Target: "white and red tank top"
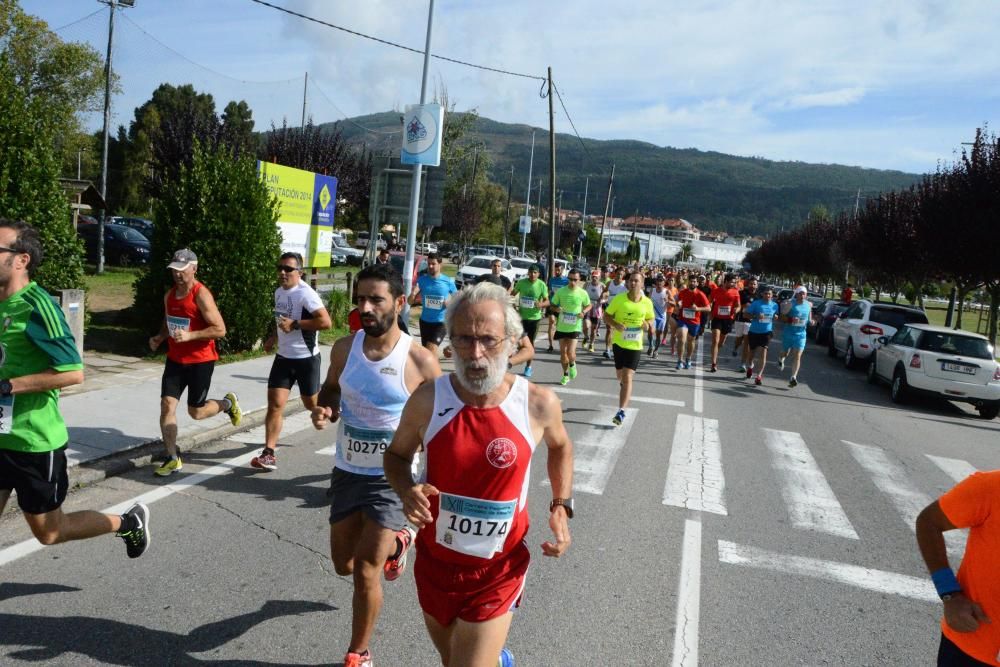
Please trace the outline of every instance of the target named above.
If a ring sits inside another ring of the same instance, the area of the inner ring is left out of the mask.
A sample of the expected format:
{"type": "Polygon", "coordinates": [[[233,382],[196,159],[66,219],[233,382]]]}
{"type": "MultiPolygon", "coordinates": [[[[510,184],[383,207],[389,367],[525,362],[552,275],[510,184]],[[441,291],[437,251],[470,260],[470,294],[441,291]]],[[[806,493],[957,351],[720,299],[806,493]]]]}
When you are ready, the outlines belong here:
{"type": "MultiPolygon", "coordinates": [[[[200,331],[208,326],[198,306],[196,296],[204,285],[196,280],[185,297],[177,297],[176,287],[170,288],[166,301],[166,322],[168,331],[171,335],[177,328],[189,331],[200,331]]],[[[215,339],[201,339],[182,342],[176,342],[172,335],[167,338],[168,348],[167,358],[180,364],[191,364],[218,360],[215,339]]]]}
{"type": "Polygon", "coordinates": [[[531,458],[536,446],[531,430],[528,407],[529,382],[517,376],[508,394],[498,407],[480,408],[466,405],[454,392],[450,374],[435,380],[434,410],[424,438],[425,474],[426,482],[435,486],[441,495],[429,497],[434,522],[419,531],[417,539],[422,551],[441,561],[472,567],[482,567],[485,561],[510,552],[524,537],[528,529],[527,499],[531,458]]]}

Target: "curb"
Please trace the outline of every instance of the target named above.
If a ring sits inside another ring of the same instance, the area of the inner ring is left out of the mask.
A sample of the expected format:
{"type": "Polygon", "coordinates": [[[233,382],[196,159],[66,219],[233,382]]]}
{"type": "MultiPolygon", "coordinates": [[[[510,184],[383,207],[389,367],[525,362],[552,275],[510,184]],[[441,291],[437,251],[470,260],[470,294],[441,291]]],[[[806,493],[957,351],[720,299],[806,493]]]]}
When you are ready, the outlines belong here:
{"type": "MultiPolygon", "coordinates": [[[[69,468],[69,493],[100,482],[108,478],[149,467],[155,458],[163,453],[163,440],[158,438],[134,446],[69,468]]],[[[267,408],[263,407],[244,413],[239,427],[226,424],[211,428],[192,435],[177,438],[178,449],[182,451],[195,451],[214,442],[244,431],[250,430],[264,424],[267,408]]],[[[293,402],[291,398],[282,413],[286,417],[303,410],[300,400],[296,397],[293,402]]]]}

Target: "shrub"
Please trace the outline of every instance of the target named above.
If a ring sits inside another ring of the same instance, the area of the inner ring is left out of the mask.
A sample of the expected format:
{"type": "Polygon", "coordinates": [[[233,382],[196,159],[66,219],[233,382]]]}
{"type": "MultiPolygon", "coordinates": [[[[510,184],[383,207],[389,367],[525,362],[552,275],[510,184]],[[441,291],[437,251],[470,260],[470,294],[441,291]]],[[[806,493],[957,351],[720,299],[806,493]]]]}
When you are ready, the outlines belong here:
{"type": "Polygon", "coordinates": [[[353,309],[353,305],[349,300],[347,291],[335,289],[330,293],[328,304],[328,311],[335,326],[346,325],[350,311],[353,309]]]}
{"type": "Polygon", "coordinates": [[[258,176],[256,162],[250,158],[237,158],[225,147],[208,149],[196,145],[191,165],[180,170],[176,182],[170,183],[154,206],[155,226],[150,265],[136,282],[136,308],[141,319],[153,333],[163,321],[163,294],[173,284],[167,265],[176,249],[188,247],[199,257],[198,279],[211,289],[227,328],[227,335],[219,344],[221,352],[231,353],[249,350],[268,333],[273,324],[272,306],[275,283],[275,265],[280,254],[280,236],[276,225],[278,205],[258,176]]]}

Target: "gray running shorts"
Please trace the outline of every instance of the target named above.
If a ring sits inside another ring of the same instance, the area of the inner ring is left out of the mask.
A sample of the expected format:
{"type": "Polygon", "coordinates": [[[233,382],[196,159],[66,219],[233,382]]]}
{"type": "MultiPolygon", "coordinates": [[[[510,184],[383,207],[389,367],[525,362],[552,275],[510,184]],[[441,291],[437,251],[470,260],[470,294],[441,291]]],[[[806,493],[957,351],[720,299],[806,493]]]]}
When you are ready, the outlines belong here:
{"type": "Polygon", "coordinates": [[[372,476],[353,473],[335,467],[332,471],[329,493],[331,500],[330,523],[335,524],[360,511],[383,527],[395,531],[400,529],[407,523],[401,501],[384,476],[372,476]]]}

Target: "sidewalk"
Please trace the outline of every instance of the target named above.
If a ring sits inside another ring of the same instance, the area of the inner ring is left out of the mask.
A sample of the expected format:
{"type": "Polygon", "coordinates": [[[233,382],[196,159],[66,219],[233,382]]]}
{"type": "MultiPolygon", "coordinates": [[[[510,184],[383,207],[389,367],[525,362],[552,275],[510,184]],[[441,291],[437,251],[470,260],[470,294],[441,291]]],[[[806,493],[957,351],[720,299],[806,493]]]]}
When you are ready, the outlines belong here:
{"type": "MultiPolygon", "coordinates": [[[[70,440],[67,451],[71,487],[100,480],[107,476],[148,464],[154,456],[162,454],[159,425],[160,388],[163,364],[117,355],[85,352],[85,382],[61,392],[60,409],[68,428],[70,440]]],[[[222,398],[229,390],[238,394],[244,418],[238,427],[233,426],[225,414],[200,421],[191,420],[186,411],[186,394],[182,396],[178,411],[178,446],[185,452],[201,443],[222,437],[263,423],[267,402],[267,380],[274,356],[268,355],[256,359],[215,366],[209,397],[222,398]]],[[[292,390],[285,413],[302,410],[297,387],[292,390]]],[[[330,347],[322,349],[323,373],[327,371],[330,347]]]]}

